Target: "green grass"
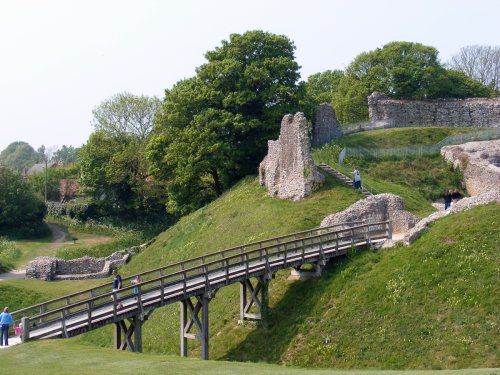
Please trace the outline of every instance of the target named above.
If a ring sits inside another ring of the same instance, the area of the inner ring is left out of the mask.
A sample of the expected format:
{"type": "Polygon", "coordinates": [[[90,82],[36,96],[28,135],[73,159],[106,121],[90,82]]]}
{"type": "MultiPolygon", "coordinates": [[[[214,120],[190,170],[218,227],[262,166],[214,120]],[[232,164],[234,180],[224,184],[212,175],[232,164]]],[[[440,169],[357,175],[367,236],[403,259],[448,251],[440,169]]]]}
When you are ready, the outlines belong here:
{"type": "Polygon", "coordinates": [[[432,145],[438,143],[448,136],[457,134],[477,131],[477,128],[455,127],[417,127],[413,128],[398,128],[370,131],[357,133],[350,136],[344,137],[336,142],[342,147],[359,147],[375,149],[380,148],[410,147],[417,145],[432,145]]]}
{"type": "Polygon", "coordinates": [[[306,200],[296,202],[269,197],[266,189],[258,184],[257,178],[251,177],[244,179],[233,189],[211,204],[180,220],[177,224],[158,236],[154,244],[145,251],[134,258],[127,268],[128,273],[162,266],[183,259],[189,258],[230,247],[294,232],[318,227],[322,219],[330,213],[341,211],[362,197],[360,193],[350,188],[331,176],[327,176],[325,185],[306,200]]]}
{"type": "Polygon", "coordinates": [[[104,257],[109,255],[116,251],[122,250],[128,247],[139,245],[145,242],[149,239],[145,233],[140,230],[117,226],[110,224],[103,224],[90,220],[86,222],[81,222],[74,220],[57,217],[50,217],[51,222],[67,227],[71,238],[76,238],[75,244],[58,246],[55,252],[56,257],[64,259],[73,259],[85,256],[100,257],[104,257]]]}
{"type": "Polygon", "coordinates": [[[476,130],[471,128],[398,128],[358,133],[341,139],[320,149],[313,150],[313,155],[315,162],[328,164],[351,177],[355,165],[360,169],[363,185],[374,194],[383,193],[391,193],[401,196],[404,200],[406,209],[421,217],[427,216],[436,210],[432,207],[431,202],[441,198],[445,189],[454,188],[461,189],[463,176],[460,171],[452,169],[440,155],[431,155],[401,158],[396,157],[371,159],[367,158],[347,158],[344,164],[340,165],[337,163],[339,151],[345,146],[354,147],[379,148],[402,147],[437,143],[446,136],[476,130]]]}
{"type": "Polygon", "coordinates": [[[109,374],[132,375],[140,374],[157,375],[190,375],[194,374],[215,375],[331,375],[494,375],[500,374],[498,369],[453,370],[447,371],[358,371],[318,370],[273,365],[258,363],[242,363],[215,361],[203,361],[195,359],[172,356],[145,354],[138,354],[108,349],[98,349],[85,345],[78,344],[75,340],[54,340],[26,344],[0,351],[0,358],[3,373],[11,375],[24,375],[28,374],[45,375],[105,375],[109,374]]]}

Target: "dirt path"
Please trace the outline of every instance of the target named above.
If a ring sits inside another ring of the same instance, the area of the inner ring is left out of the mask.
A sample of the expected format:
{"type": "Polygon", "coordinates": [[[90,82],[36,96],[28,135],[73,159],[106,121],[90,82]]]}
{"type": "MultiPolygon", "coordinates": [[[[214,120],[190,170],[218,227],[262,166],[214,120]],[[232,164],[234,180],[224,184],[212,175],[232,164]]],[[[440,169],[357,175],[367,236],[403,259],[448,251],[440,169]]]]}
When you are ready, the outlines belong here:
{"type": "MultiPolygon", "coordinates": [[[[48,223],[47,225],[52,233],[52,243],[63,243],[67,241],[70,237],[66,229],[60,225],[48,223]]],[[[0,273],[0,281],[16,279],[24,279],[26,271],[25,270],[26,266],[24,265],[15,270],[10,271],[5,273],[0,273]]]]}
{"type": "Polygon", "coordinates": [[[69,235],[66,229],[60,225],[48,223],[47,225],[52,233],[52,243],[61,243],[65,242],[69,239],[69,235]]]}

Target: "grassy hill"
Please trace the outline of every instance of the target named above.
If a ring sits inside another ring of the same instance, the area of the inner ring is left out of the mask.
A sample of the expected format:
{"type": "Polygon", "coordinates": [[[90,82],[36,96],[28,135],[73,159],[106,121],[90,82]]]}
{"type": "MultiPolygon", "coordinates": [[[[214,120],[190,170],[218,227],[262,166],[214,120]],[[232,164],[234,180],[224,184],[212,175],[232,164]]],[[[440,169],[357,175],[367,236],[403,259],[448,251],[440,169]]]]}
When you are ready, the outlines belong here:
{"type": "MultiPolygon", "coordinates": [[[[221,288],[210,305],[210,359],[235,361],[269,362],[303,367],[383,369],[421,369],[499,367],[498,352],[499,300],[498,275],[500,232],[500,211],[497,203],[445,218],[437,222],[412,246],[379,251],[357,252],[325,268],[322,279],[303,282],[287,280],[289,270],[278,273],[270,285],[270,319],[265,327],[249,323],[239,326],[239,285],[221,288]]],[[[182,219],[158,237],[156,242],[122,269],[122,275],[128,275],[236,245],[318,226],[321,219],[329,213],[341,211],[360,198],[360,194],[329,176],[324,187],[302,203],[271,199],[254,177],[245,179],[215,202],[182,219]]],[[[179,354],[179,309],[177,304],[156,310],[143,328],[144,351],[150,354],[179,354]]],[[[55,283],[17,280],[1,284],[1,292],[15,287],[28,301],[94,286],[97,281],[55,283]]],[[[373,181],[397,188],[412,211],[421,215],[434,209],[421,192],[418,182],[408,185],[397,181],[389,182],[372,177],[373,181]]],[[[112,348],[112,326],[86,334],[69,342],[76,348],[83,343],[112,348]]],[[[41,352],[57,352],[57,343],[31,343],[28,347],[12,348],[11,356],[19,351],[19,359],[29,351],[36,357],[38,345],[41,352]]],[[[199,357],[199,345],[189,340],[190,356],[199,357]]],[[[109,354],[109,360],[119,362],[119,354],[109,354]]],[[[151,357],[151,367],[157,366],[157,357],[151,357]]],[[[416,182],[423,175],[416,171],[416,182]]],[[[253,373],[249,372],[237,369],[234,373],[253,373]]],[[[79,356],[75,363],[85,362],[79,356]]],[[[11,292],[5,301],[14,298],[11,292]]]]}

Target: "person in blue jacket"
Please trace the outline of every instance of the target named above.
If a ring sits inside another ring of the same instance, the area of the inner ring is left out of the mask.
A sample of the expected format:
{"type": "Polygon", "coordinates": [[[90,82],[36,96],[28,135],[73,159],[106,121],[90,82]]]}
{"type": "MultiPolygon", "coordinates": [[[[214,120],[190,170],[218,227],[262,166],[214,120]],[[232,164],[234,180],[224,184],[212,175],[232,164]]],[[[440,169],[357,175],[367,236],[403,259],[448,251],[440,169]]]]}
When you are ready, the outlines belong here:
{"type": "Polygon", "coordinates": [[[9,326],[14,324],[14,321],[11,314],[9,312],[9,308],[5,307],[3,311],[0,315],[0,346],[4,346],[2,345],[8,346],[8,344],[9,326]]]}

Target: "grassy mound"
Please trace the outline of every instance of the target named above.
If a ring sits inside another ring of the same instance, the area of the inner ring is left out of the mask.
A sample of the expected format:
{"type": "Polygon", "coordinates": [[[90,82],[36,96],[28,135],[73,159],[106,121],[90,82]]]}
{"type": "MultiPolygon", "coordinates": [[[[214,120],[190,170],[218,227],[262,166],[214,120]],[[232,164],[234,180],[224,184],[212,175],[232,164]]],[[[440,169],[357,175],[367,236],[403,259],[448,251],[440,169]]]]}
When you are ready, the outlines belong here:
{"type": "MultiPolygon", "coordinates": [[[[500,229],[499,204],[492,204],[439,220],[410,247],[378,251],[353,252],[347,257],[325,268],[321,279],[304,282],[286,280],[290,271],[280,271],[270,285],[270,319],[265,326],[248,323],[239,326],[239,285],[233,285],[220,289],[210,305],[210,359],[235,361],[269,362],[304,367],[337,368],[420,369],[498,367],[499,290],[498,285],[500,229]]],[[[245,179],[218,200],[186,217],[157,237],[155,243],[133,259],[120,273],[125,276],[244,243],[316,227],[327,214],[343,210],[361,197],[360,193],[344,185],[333,177],[328,177],[325,186],[305,201],[295,202],[272,199],[253,177],[245,179]]],[[[177,304],[155,310],[143,328],[143,348],[151,362],[151,367],[156,369],[158,359],[150,354],[179,354],[179,313],[177,304]]],[[[30,296],[28,305],[55,296],[101,284],[102,280],[56,283],[16,280],[2,285],[40,293],[30,296]]],[[[378,180],[365,172],[365,177],[404,197],[407,208],[421,215],[432,212],[432,206],[419,190],[422,174],[417,174],[412,184],[401,184],[400,178],[393,181],[378,180]]],[[[113,326],[108,326],[70,341],[70,348],[84,347],[86,352],[95,351],[82,343],[112,348],[113,326]]],[[[20,355],[37,356],[36,352],[57,352],[65,344],[33,343],[19,349],[20,355]]],[[[226,373],[260,373],[259,365],[248,364],[250,370],[238,370],[229,363],[226,373]]],[[[124,357],[103,350],[103,362],[120,363],[124,357]]],[[[199,344],[189,340],[190,356],[199,357],[199,344]]],[[[75,365],[85,367],[86,356],[75,356],[75,365]]]]}

